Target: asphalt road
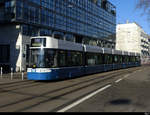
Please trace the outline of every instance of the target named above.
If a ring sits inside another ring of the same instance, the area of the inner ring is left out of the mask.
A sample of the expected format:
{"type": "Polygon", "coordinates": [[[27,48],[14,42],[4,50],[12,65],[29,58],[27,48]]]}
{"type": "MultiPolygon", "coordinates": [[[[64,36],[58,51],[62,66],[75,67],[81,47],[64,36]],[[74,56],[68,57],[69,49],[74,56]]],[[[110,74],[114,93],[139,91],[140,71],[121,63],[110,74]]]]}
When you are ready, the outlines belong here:
{"type": "Polygon", "coordinates": [[[133,68],[114,71],[97,74],[91,75],[86,76],[74,79],[70,79],[61,81],[50,81],[46,82],[36,81],[21,80],[20,77],[12,80],[8,77],[0,78],[0,112],[145,112],[150,111],[150,91],[149,93],[150,85],[150,66],[139,67],[133,68]]]}
{"type": "Polygon", "coordinates": [[[131,74],[130,74],[123,76],[121,81],[116,83],[116,82],[112,84],[112,86],[100,93],[99,93],[88,100],[73,108],[68,111],[73,112],[115,112],[149,112],[150,110],[150,67],[144,67],[139,70],[131,74]]]}

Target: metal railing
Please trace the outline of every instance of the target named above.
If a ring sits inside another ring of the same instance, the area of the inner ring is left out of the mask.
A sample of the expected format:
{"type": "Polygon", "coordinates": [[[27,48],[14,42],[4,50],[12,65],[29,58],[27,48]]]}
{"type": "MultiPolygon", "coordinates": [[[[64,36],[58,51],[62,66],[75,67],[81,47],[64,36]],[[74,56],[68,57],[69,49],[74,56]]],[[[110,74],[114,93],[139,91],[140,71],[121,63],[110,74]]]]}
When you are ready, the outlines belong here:
{"type": "Polygon", "coordinates": [[[10,73],[5,74],[3,71],[3,67],[0,67],[0,77],[4,79],[5,78],[11,79],[11,80],[15,79],[19,79],[24,80],[26,79],[26,75],[24,74],[26,74],[24,68],[20,71],[22,72],[16,72],[18,73],[14,72],[14,68],[11,67],[10,69],[10,73]]]}

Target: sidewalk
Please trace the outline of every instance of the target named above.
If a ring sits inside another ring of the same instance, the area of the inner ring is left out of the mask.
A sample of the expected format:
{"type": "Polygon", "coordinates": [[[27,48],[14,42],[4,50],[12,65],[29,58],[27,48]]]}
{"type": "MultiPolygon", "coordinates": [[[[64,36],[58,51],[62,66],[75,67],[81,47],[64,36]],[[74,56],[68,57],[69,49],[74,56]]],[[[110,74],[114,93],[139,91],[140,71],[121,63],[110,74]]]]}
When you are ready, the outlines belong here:
{"type": "MultiPolygon", "coordinates": [[[[18,73],[13,73],[12,75],[12,79],[22,79],[22,73],[20,72],[18,73]]],[[[2,74],[2,77],[0,74],[0,78],[5,79],[11,79],[11,73],[7,73],[9,74],[2,74]]],[[[27,73],[26,71],[23,75],[23,79],[27,79],[27,73]]]]}

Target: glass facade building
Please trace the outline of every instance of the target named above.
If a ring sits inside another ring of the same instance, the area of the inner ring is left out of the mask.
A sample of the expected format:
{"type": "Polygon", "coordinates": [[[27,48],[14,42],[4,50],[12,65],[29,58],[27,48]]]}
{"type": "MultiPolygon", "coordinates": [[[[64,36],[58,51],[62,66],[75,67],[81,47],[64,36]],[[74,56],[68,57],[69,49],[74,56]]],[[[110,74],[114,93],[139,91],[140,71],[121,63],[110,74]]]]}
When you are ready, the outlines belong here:
{"type": "Polygon", "coordinates": [[[45,35],[52,36],[59,39],[62,39],[79,43],[81,43],[93,45],[97,45],[103,47],[113,48],[115,47],[116,35],[116,10],[115,6],[111,4],[108,0],[1,0],[0,3],[0,22],[3,23],[16,23],[20,25],[20,31],[21,31],[23,35],[30,36],[45,35]]]}

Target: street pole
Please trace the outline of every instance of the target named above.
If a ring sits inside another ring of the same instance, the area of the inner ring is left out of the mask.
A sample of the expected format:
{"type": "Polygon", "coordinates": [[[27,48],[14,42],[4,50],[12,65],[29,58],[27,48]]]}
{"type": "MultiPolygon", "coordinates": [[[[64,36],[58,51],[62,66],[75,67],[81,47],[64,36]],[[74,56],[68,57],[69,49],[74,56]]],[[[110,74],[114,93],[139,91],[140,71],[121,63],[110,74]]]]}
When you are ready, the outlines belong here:
{"type": "Polygon", "coordinates": [[[24,68],[22,68],[22,80],[24,80],[24,68]]]}
{"type": "Polygon", "coordinates": [[[11,68],[11,81],[13,78],[13,68],[11,68]]]}
{"type": "Polygon", "coordinates": [[[3,70],[2,66],[1,69],[1,77],[2,79],[3,70]]]}

